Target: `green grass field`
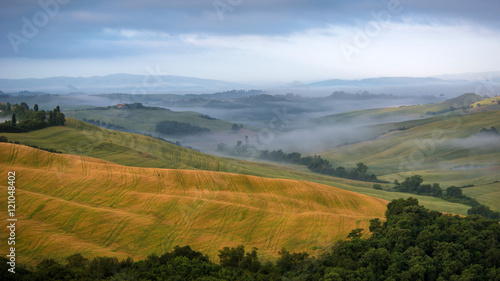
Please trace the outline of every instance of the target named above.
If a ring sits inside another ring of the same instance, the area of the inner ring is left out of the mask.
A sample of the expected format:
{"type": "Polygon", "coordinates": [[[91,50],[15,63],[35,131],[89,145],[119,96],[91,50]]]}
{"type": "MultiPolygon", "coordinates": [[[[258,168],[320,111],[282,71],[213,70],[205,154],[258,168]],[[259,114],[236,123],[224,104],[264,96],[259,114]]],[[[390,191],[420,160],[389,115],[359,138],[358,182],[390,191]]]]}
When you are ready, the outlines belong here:
{"type": "Polygon", "coordinates": [[[201,127],[210,129],[212,131],[230,131],[233,124],[222,120],[211,120],[201,117],[201,113],[190,111],[172,111],[168,109],[159,108],[151,109],[123,109],[111,108],[106,110],[98,109],[74,110],[64,112],[67,117],[75,118],[80,120],[85,119],[92,119],[121,126],[131,130],[142,132],[156,132],[156,124],[162,121],[175,121],[183,123],[187,123],[201,127]]]}
{"type": "Polygon", "coordinates": [[[384,120],[403,119],[419,119],[425,117],[428,112],[437,112],[450,109],[450,106],[460,110],[463,107],[468,108],[470,104],[483,100],[483,98],[475,94],[470,93],[468,94],[464,94],[458,97],[448,100],[442,102],[426,104],[385,108],[378,108],[352,111],[330,115],[315,119],[315,122],[322,124],[345,124],[362,120],[370,120],[370,122],[384,122],[384,120]]]}
{"type": "Polygon", "coordinates": [[[411,175],[417,174],[422,175],[425,181],[429,183],[438,182],[444,188],[452,185],[461,186],[472,184],[478,186],[464,191],[494,209],[498,209],[499,195],[490,188],[481,187],[500,179],[498,171],[500,167],[500,140],[494,138],[484,139],[477,136],[481,128],[500,127],[500,110],[458,115],[438,116],[425,119],[379,125],[374,126],[380,130],[406,127],[410,129],[393,131],[385,134],[376,139],[355,144],[339,147],[325,152],[321,155],[334,163],[342,163],[346,165],[353,165],[357,162],[362,162],[369,166],[372,172],[380,176],[379,178],[390,181],[396,179],[400,181],[411,175]],[[492,196],[492,200],[486,200],[492,196]]]}

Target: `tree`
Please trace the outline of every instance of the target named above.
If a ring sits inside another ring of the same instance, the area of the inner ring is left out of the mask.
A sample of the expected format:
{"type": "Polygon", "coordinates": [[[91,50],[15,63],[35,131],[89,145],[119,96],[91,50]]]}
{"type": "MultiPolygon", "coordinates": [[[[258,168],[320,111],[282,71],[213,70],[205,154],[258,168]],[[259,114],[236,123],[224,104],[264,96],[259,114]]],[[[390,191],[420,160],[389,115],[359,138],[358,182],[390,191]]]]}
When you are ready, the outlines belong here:
{"type": "Polygon", "coordinates": [[[396,190],[397,189],[404,192],[417,192],[420,185],[423,181],[423,180],[422,176],[418,175],[415,175],[408,178],[406,178],[404,182],[402,182],[400,186],[396,186],[396,190]]]}
{"type": "Polygon", "coordinates": [[[348,234],[347,238],[361,238],[363,234],[361,233],[365,230],[361,228],[358,228],[353,230],[348,234]]]}
{"type": "Polygon", "coordinates": [[[37,112],[39,111],[39,107],[38,104],[35,104],[34,107],[34,111],[37,112]]]}
{"type": "Polygon", "coordinates": [[[12,125],[15,126],[16,126],[17,121],[16,118],[16,114],[12,114],[11,121],[12,125]]]}
{"type": "Polygon", "coordinates": [[[223,152],[228,150],[227,145],[224,143],[219,143],[217,146],[217,151],[219,151],[223,152]]]}
{"type": "Polygon", "coordinates": [[[356,166],[355,171],[356,171],[361,174],[365,174],[367,172],[368,168],[364,163],[357,163],[356,166]]]}
{"type": "Polygon", "coordinates": [[[220,264],[225,267],[239,267],[241,262],[243,261],[245,253],[244,246],[240,245],[235,248],[234,247],[228,248],[230,247],[225,247],[221,250],[219,250],[219,254],[218,255],[220,260],[220,264]]]}
{"type": "Polygon", "coordinates": [[[75,254],[74,254],[66,258],[67,262],[68,262],[68,266],[72,267],[81,268],[85,268],[87,265],[89,261],[89,260],[85,258],[79,253],[75,254]]]}
{"type": "Polygon", "coordinates": [[[279,268],[281,272],[285,272],[290,271],[299,266],[308,256],[307,252],[291,253],[284,248],[278,253],[281,257],[277,260],[276,264],[278,268],[279,268]]]}
{"type": "Polygon", "coordinates": [[[52,111],[49,111],[49,125],[52,126],[55,124],[54,119],[54,115],[52,111]]]}
{"type": "Polygon", "coordinates": [[[237,125],[239,124],[233,124],[231,130],[236,131],[237,131],[242,128],[243,128],[243,125],[241,124],[237,125]]]}
{"type": "Polygon", "coordinates": [[[462,191],[459,187],[453,186],[446,188],[446,195],[450,197],[460,198],[463,197],[462,191]]]}
{"type": "Polygon", "coordinates": [[[429,195],[431,192],[432,186],[429,184],[422,184],[418,187],[417,192],[418,194],[429,195]]]}
{"type": "Polygon", "coordinates": [[[378,231],[382,229],[382,223],[379,218],[374,218],[376,219],[371,219],[370,222],[369,230],[370,232],[374,232],[378,231]]]}
{"type": "Polygon", "coordinates": [[[430,194],[431,196],[438,197],[442,195],[442,190],[439,184],[438,183],[434,183],[431,188],[431,194],[430,194]]]}
{"type": "Polygon", "coordinates": [[[497,220],[500,219],[500,213],[498,212],[493,211],[487,206],[480,204],[481,205],[474,206],[470,208],[467,212],[468,215],[472,215],[475,214],[480,215],[484,217],[493,219],[497,220]]]}
{"type": "Polygon", "coordinates": [[[254,247],[251,252],[247,252],[243,260],[240,264],[241,268],[249,270],[253,272],[257,272],[260,268],[261,264],[258,259],[257,252],[258,248],[254,247]]]}
{"type": "Polygon", "coordinates": [[[411,197],[407,199],[406,200],[402,198],[396,199],[392,201],[387,205],[387,209],[385,215],[388,220],[391,216],[398,215],[402,214],[405,210],[406,207],[413,206],[418,206],[418,200],[414,198],[411,197]]]}

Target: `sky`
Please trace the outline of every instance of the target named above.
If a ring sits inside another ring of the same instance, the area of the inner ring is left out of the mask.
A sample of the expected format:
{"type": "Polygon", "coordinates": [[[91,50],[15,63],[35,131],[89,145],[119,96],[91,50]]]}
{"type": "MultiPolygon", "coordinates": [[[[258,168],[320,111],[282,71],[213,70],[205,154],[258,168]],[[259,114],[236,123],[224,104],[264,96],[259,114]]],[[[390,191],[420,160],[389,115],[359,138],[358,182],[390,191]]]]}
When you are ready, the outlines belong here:
{"type": "Polygon", "coordinates": [[[374,0],[339,1],[329,0],[120,0],[113,1],[41,0],[0,0],[0,78],[38,78],[58,76],[98,76],[117,73],[177,75],[247,83],[311,82],[327,79],[355,79],[390,76],[411,76],[424,77],[442,74],[495,71],[500,70],[500,0],[390,0],[386,1],[374,0]]]}

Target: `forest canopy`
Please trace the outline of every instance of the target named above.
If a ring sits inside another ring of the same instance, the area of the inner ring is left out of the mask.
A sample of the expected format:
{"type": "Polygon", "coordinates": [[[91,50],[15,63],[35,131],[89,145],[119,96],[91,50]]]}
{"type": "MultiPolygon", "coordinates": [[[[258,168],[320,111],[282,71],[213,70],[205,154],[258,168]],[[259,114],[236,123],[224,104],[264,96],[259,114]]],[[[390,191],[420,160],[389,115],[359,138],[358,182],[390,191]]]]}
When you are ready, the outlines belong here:
{"type": "Polygon", "coordinates": [[[220,250],[218,264],[210,260],[208,256],[187,246],[176,246],[172,251],[159,255],[151,254],[144,260],[134,261],[130,258],[121,261],[112,257],[98,257],[90,259],[78,254],[67,257],[65,262],[61,263],[52,259],[44,259],[33,269],[17,264],[15,276],[7,271],[8,263],[6,257],[0,257],[0,280],[7,280],[326,280],[499,280],[500,272],[500,224],[496,221],[476,215],[464,217],[443,214],[436,211],[431,211],[419,205],[416,198],[394,200],[388,204],[385,223],[377,219],[372,219],[368,230],[354,229],[346,240],[332,241],[333,246],[320,256],[311,257],[305,252],[292,252],[282,248],[275,263],[259,260],[257,247],[246,252],[245,246],[227,247],[220,250]],[[364,231],[371,231],[371,236],[366,239],[361,238],[364,231]]]}

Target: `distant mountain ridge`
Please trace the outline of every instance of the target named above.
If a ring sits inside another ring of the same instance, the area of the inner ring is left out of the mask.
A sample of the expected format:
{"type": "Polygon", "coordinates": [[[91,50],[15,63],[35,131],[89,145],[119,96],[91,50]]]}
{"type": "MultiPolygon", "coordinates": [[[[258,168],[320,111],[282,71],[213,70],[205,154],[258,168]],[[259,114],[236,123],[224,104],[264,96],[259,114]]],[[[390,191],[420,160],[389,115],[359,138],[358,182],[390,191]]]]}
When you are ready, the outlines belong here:
{"type": "Polygon", "coordinates": [[[424,78],[416,77],[382,77],[378,78],[370,78],[358,80],[351,80],[333,79],[310,83],[305,85],[312,87],[321,87],[344,86],[383,86],[406,85],[417,85],[428,84],[445,83],[449,83],[449,81],[437,78],[431,77],[422,77],[424,78]]]}
{"type": "Polygon", "coordinates": [[[85,77],[65,77],[67,76],[44,78],[8,79],[0,79],[0,90],[4,92],[29,91],[46,91],[62,93],[99,93],[122,92],[134,94],[142,94],[165,93],[173,91],[184,91],[195,92],[211,90],[232,89],[245,89],[250,87],[247,85],[236,83],[210,79],[206,79],[191,77],[167,75],[145,75],[123,74],[110,74],[112,75],[85,77]]]}
{"type": "Polygon", "coordinates": [[[277,84],[271,87],[258,84],[249,85],[241,83],[219,80],[193,77],[169,75],[157,75],[153,73],[149,75],[140,75],[119,73],[102,76],[80,77],[69,77],[65,76],[44,78],[0,79],[0,91],[6,93],[21,92],[26,91],[56,93],[60,94],[77,93],[99,94],[108,93],[143,94],[165,94],[169,93],[190,94],[216,94],[221,97],[233,97],[245,96],[256,88],[270,89],[271,88],[283,91],[308,90],[331,90],[327,88],[336,90],[377,88],[385,90],[381,92],[388,94],[397,94],[403,92],[407,94],[432,94],[453,93],[458,91],[463,92],[472,92],[481,87],[487,90],[500,86],[500,71],[480,73],[453,74],[430,77],[378,77],[355,80],[339,79],[331,79],[301,84],[295,84],[290,88],[289,84],[277,84]]]}

